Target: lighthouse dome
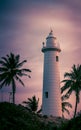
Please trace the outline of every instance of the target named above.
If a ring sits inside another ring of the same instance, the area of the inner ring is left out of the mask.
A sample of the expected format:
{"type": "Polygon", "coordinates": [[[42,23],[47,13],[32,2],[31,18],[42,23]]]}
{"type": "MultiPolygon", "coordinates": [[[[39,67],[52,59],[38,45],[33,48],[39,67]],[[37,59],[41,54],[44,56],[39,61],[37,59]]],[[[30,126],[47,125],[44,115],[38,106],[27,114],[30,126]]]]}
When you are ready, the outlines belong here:
{"type": "Polygon", "coordinates": [[[50,38],[54,38],[53,32],[52,29],[47,37],[47,39],[50,38]]]}
{"type": "Polygon", "coordinates": [[[53,33],[52,29],[46,39],[47,41],[46,42],[46,46],[47,48],[51,47],[52,48],[60,48],[56,38],[53,34],[53,33]]]}

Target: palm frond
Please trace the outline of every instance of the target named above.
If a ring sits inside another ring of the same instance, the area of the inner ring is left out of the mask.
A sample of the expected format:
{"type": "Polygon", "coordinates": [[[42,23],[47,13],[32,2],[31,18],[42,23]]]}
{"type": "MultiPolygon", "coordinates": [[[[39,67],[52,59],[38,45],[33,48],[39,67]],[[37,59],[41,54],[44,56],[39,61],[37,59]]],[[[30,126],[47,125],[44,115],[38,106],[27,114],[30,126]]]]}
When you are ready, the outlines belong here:
{"type": "Polygon", "coordinates": [[[17,81],[18,81],[24,86],[25,86],[22,80],[16,75],[15,77],[17,81]]]}
{"type": "Polygon", "coordinates": [[[69,97],[70,97],[71,93],[72,95],[73,89],[71,88],[70,87],[66,93],[66,96],[69,97]]]}
{"type": "Polygon", "coordinates": [[[31,70],[30,69],[26,69],[24,68],[20,70],[23,72],[31,72],[31,70]]]}
{"type": "Polygon", "coordinates": [[[22,103],[27,104],[27,101],[23,101],[22,103]]]}
{"type": "Polygon", "coordinates": [[[24,69],[18,69],[17,71],[16,69],[17,75],[21,76],[20,77],[24,76],[28,76],[30,78],[32,77],[25,72],[30,72],[28,70],[30,69],[27,69],[27,71],[24,69]]]}
{"type": "Polygon", "coordinates": [[[19,68],[23,66],[23,64],[27,62],[27,60],[23,60],[22,62],[18,63],[16,67],[19,68]]]}
{"type": "MultiPolygon", "coordinates": [[[[1,66],[6,67],[10,66],[9,65],[8,59],[4,61],[5,60],[1,59],[0,62],[1,66]]],[[[5,57],[2,57],[2,59],[3,58],[5,57]]],[[[5,59],[6,59],[7,58],[5,58],[5,59]]]]}
{"type": "Polygon", "coordinates": [[[16,65],[18,65],[20,60],[20,55],[16,55],[15,58],[16,65]]]}
{"type": "Polygon", "coordinates": [[[72,108],[72,107],[71,103],[70,103],[66,101],[62,102],[62,103],[65,107],[69,107],[72,108]]]}
{"type": "Polygon", "coordinates": [[[6,80],[4,80],[4,81],[0,83],[0,90],[4,85],[5,87],[6,80]]]}
{"type": "Polygon", "coordinates": [[[69,78],[69,80],[72,75],[71,73],[65,72],[64,77],[65,78],[69,78]]]}
{"type": "Polygon", "coordinates": [[[65,107],[63,111],[62,109],[63,113],[65,110],[69,116],[70,113],[69,110],[66,108],[65,107]]]}
{"type": "Polygon", "coordinates": [[[6,67],[0,67],[0,73],[3,72],[7,71],[9,69],[6,67]]]}
{"type": "Polygon", "coordinates": [[[71,85],[72,87],[73,81],[71,80],[64,80],[62,81],[66,83],[63,85],[65,86],[61,87],[61,93],[62,93],[66,90],[70,88],[71,85]]]}
{"type": "Polygon", "coordinates": [[[69,96],[65,94],[66,95],[62,95],[61,100],[63,101],[68,99],[69,97],[69,96]]]}

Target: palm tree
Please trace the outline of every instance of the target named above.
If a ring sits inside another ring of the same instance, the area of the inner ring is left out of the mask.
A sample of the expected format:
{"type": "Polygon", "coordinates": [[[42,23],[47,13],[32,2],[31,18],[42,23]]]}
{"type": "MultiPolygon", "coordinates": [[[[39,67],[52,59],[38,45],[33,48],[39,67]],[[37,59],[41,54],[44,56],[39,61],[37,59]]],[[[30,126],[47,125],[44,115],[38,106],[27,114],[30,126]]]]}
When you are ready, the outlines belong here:
{"type": "Polygon", "coordinates": [[[37,96],[32,96],[32,98],[28,98],[28,100],[26,101],[21,102],[25,104],[27,109],[32,112],[37,113],[38,113],[42,110],[38,110],[39,97],[37,100],[36,97],[37,96]]]}
{"type": "Polygon", "coordinates": [[[62,93],[66,90],[67,90],[66,95],[68,98],[72,93],[73,92],[74,92],[76,97],[75,109],[74,114],[74,118],[75,118],[77,110],[77,106],[80,101],[80,97],[81,85],[81,65],[76,65],[78,66],[74,65],[73,64],[72,69],[69,73],[67,71],[64,75],[64,78],[67,78],[61,82],[65,83],[64,84],[64,85],[61,89],[61,93],[62,93]]]}
{"type": "Polygon", "coordinates": [[[7,86],[12,85],[13,100],[13,103],[15,103],[15,99],[16,85],[16,81],[20,82],[24,87],[24,84],[22,80],[21,79],[22,76],[28,76],[30,79],[30,75],[27,74],[27,72],[31,72],[31,70],[23,68],[22,69],[23,64],[27,62],[28,61],[24,60],[21,62],[20,61],[20,55],[15,55],[12,53],[8,54],[10,55],[6,55],[6,57],[1,57],[0,64],[0,88],[4,87],[2,86],[7,86]]]}
{"type": "Polygon", "coordinates": [[[62,117],[64,117],[63,113],[64,113],[65,110],[69,116],[70,113],[69,110],[68,111],[67,106],[68,108],[72,108],[72,105],[68,102],[64,100],[69,99],[65,97],[67,96],[65,95],[64,95],[61,97],[62,103],[62,117]]]}

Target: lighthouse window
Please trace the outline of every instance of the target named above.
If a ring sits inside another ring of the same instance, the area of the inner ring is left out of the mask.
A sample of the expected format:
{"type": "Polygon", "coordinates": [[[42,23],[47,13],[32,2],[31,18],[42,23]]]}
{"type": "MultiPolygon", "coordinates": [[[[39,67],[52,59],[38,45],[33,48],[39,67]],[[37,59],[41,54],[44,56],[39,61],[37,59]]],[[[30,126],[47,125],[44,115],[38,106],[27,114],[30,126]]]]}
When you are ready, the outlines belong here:
{"type": "Polygon", "coordinates": [[[45,92],[45,98],[48,98],[48,92],[45,92]]]}
{"type": "Polygon", "coordinates": [[[57,55],[56,57],[56,61],[59,61],[59,59],[57,55]]]}

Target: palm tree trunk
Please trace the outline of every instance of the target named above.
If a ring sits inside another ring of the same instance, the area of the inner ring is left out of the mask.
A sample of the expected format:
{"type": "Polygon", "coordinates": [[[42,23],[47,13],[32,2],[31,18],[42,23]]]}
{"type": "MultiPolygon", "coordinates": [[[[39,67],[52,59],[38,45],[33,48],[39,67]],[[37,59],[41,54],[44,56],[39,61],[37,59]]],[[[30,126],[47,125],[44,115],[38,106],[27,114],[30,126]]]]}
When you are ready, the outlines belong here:
{"type": "Polygon", "coordinates": [[[12,101],[13,99],[13,104],[15,104],[15,93],[16,89],[15,91],[16,88],[14,78],[12,81],[12,87],[13,97],[12,101]]]}
{"type": "Polygon", "coordinates": [[[77,95],[76,97],[76,101],[74,114],[74,119],[76,115],[78,102],[77,101],[77,95]]]}
{"type": "Polygon", "coordinates": [[[13,91],[13,98],[12,99],[14,105],[15,103],[15,93],[13,91]]]}

